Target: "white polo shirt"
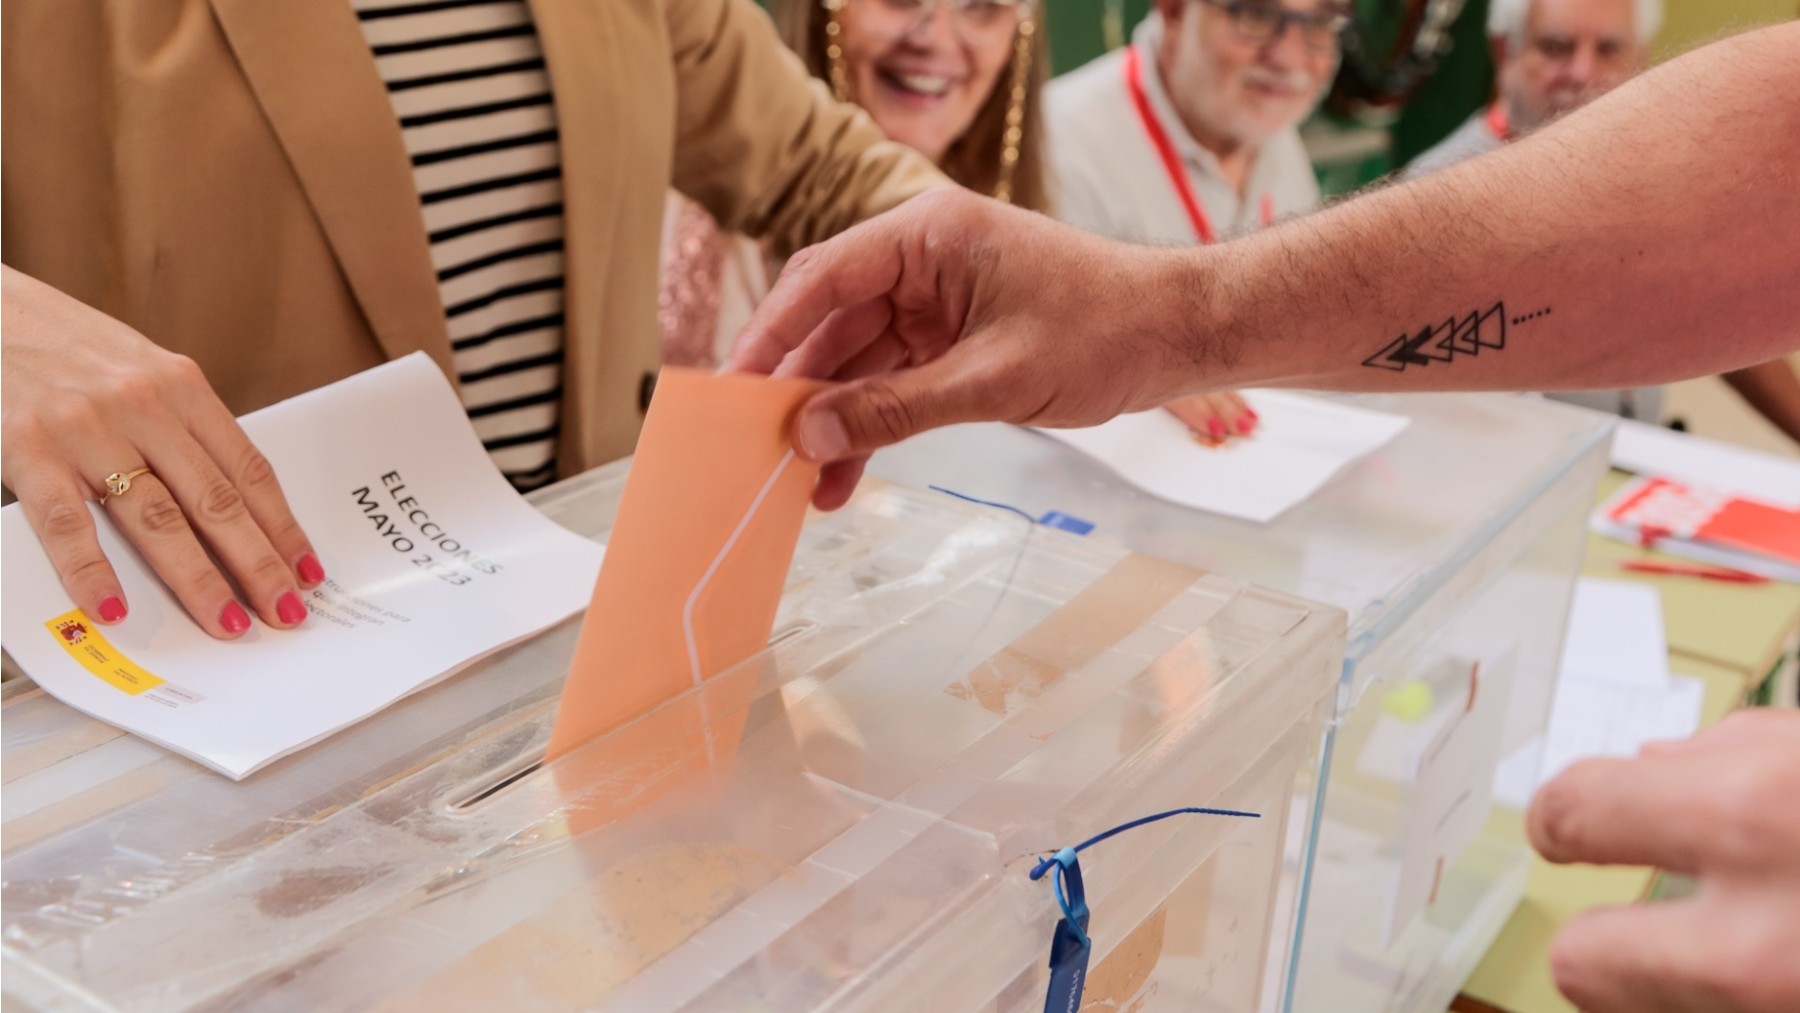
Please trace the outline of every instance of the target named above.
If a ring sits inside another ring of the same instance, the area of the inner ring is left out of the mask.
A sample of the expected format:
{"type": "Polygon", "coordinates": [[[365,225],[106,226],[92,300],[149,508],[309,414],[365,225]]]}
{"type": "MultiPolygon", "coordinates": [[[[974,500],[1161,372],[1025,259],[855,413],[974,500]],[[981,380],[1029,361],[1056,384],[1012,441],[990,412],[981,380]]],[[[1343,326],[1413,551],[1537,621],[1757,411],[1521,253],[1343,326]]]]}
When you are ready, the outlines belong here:
{"type": "MultiPolygon", "coordinates": [[[[1050,166],[1056,187],[1053,211],[1062,220],[1090,231],[1134,242],[1192,244],[1200,239],[1133,100],[1126,78],[1126,51],[1118,49],[1052,81],[1046,90],[1045,111],[1050,166]]],[[[1275,219],[1311,209],[1321,200],[1319,188],[1297,129],[1286,130],[1265,143],[1255,155],[1242,194],[1222,176],[1216,157],[1187,132],[1164,88],[1155,60],[1163,24],[1154,11],[1135,30],[1132,38],[1141,62],[1141,80],[1147,102],[1172,146],[1218,240],[1258,229],[1265,202],[1275,219]]]]}

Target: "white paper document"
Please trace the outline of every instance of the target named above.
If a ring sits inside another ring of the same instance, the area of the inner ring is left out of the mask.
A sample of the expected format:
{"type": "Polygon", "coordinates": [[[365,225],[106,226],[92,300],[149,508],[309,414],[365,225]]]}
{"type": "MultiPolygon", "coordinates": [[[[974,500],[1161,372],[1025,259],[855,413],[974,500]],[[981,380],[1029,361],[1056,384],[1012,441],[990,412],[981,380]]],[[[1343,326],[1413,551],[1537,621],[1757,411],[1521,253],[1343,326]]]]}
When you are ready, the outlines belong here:
{"type": "Polygon", "coordinates": [[[1618,424],[1612,449],[1612,463],[1623,470],[1673,479],[1685,484],[1756,500],[1791,510],[1800,509],[1800,461],[1625,419],[1618,424]]]}
{"type": "Polygon", "coordinates": [[[1667,647],[1660,596],[1655,588],[1644,584],[1583,577],[1577,581],[1559,669],[1562,679],[1599,680],[1650,689],[1660,689],[1668,686],[1667,647]]]}
{"type": "Polygon", "coordinates": [[[1692,676],[1672,675],[1666,688],[1652,689],[1594,680],[1563,680],[1558,686],[1547,736],[1526,744],[1502,762],[1495,781],[1496,798],[1521,810],[1528,805],[1537,788],[1579,760],[1591,757],[1634,757],[1647,742],[1689,737],[1697,731],[1705,684],[1692,676]]]}
{"type": "Polygon", "coordinates": [[[311,614],[299,628],[284,632],[257,623],[237,641],[216,641],[198,628],[96,505],[99,540],[123,583],[131,613],[123,623],[107,628],[90,621],[69,598],[17,504],[3,510],[4,644],[26,673],[63,702],[236,778],[323,738],[498,649],[557,623],[586,604],[598,570],[603,549],[544,518],[511,489],[478,441],[453,390],[429,358],[416,354],[246,416],[242,425],[276,470],[291,506],[327,572],[326,584],[302,595],[311,614]]]}
{"type": "Polygon", "coordinates": [[[1631,757],[1648,741],[1686,737],[1696,730],[1705,686],[1699,679],[1669,674],[1660,595],[1651,587],[1584,577],[1577,583],[1547,732],[1511,753],[1501,764],[1495,779],[1495,797],[1510,805],[1525,808],[1538,787],[1580,759],[1596,756],[1631,757]]]}
{"type": "Polygon", "coordinates": [[[1406,417],[1286,392],[1251,390],[1242,394],[1260,419],[1254,434],[1213,448],[1198,443],[1180,421],[1163,409],[1121,416],[1101,425],[1083,429],[1044,429],[1039,431],[1091,455],[1146,492],[1183,505],[1256,522],[1268,522],[1315,492],[1342,468],[1390,441],[1410,424],[1406,417]]]}

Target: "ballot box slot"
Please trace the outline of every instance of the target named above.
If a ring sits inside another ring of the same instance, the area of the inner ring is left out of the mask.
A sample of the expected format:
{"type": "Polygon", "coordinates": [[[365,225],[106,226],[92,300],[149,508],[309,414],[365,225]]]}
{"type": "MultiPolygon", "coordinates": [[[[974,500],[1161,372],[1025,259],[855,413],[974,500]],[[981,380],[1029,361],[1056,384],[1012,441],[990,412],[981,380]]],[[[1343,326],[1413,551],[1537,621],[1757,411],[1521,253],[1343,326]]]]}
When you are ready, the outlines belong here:
{"type": "Polygon", "coordinates": [[[468,813],[484,802],[544,767],[544,761],[540,758],[524,758],[496,772],[492,772],[475,782],[456,800],[448,803],[449,812],[460,814],[468,813]]]}
{"type": "MultiPolygon", "coordinates": [[[[450,814],[466,814],[542,768],[545,764],[540,756],[520,757],[496,770],[487,772],[453,795],[444,806],[450,814]]],[[[819,624],[811,619],[799,618],[782,624],[772,634],[768,642],[771,650],[796,640],[817,629],[819,624]]]]}
{"type": "Polygon", "coordinates": [[[773,649],[784,643],[794,640],[818,628],[818,624],[811,619],[801,618],[782,624],[773,631],[767,643],[769,648],[773,649]]]}

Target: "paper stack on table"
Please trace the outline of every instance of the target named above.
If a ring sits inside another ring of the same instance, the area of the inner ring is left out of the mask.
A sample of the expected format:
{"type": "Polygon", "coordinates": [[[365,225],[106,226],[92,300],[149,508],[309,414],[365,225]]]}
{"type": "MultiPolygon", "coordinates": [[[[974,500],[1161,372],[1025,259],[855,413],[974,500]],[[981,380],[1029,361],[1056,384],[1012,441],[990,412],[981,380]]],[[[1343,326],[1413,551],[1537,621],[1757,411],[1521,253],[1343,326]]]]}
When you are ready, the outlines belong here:
{"type": "Polygon", "coordinates": [[[1121,416],[1101,425],[1083,429],[1043,429],[1039,431],[1099,459],[1132,484],[1152,494],[1183,505],[1256,522],[1268,522],[1314,493],[1342,468],[1390,441],[1410,424],[1406,417],[1308,396],[1265,390],[1243,391],[1243,397],[1260,418],[1253,434],[1212,448],[1196,442],[1184,424],[1162,409],[1121,416]]]}
{"type": "Polygon", "coordinates": [[[1621,419],[1616,430],[1611,455],[1613,466],[1627,471],[1673,479],[1685,485],[1709,489],[1763,502],[1786,510],[1800,509],[1800,461],[1635,421],[1621,419]]]}
{"type": "Polygon", "coordinates": [[[1538,787],[1580,759],[1595,756],[1632,757],[1646,742],[1686,737],[1696,732],[1705,688],[1701,679],[1669,674],[1660,596],[1653,587],[1627,582],[1581,578],[1575,592],[1548,730],[1543,738],[1526,744],[1503,761],[1496,777],[1495,796],[1523,809],[1538,787]]]}
{"type": "Polygon", "coordinates": [[[1776,580],[1800,582],[1800,510],[1724,492],[1691,486],[1660,477],[1641,477],[1625,484],[1593,513],[1590,524],[1597,532],[1624,541],[1645,544],[1664,552],[1776,580]]]}
{"type": "Polygon", "coordinates": [[[273,465],[294,512],[329,574],[324,586],[302,594],[311,615],[299,628],[285,632],[256,624],[238,641],[216,641],[203,632],[95,506],[100,542],[122,581],[132,611],[121,625],[106,627],[90,621],[67,595],[17,504],[4,510],[4,641],[17,663],[46,691],[77,708],[238,779],[498,650],[560,621],[586,604],[603,549],[544,518],[510,487],[476,438],[460,403],[436,365],[419,353],[246,416],[243,427],[273,465]]]}

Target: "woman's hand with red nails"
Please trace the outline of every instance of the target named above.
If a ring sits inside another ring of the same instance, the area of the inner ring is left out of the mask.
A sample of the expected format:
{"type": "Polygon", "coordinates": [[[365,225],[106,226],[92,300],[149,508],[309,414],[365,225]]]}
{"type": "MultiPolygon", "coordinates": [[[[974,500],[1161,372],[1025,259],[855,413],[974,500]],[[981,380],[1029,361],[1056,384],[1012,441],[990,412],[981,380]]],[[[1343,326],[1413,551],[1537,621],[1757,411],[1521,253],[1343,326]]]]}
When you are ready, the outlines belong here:
{"type": "Polygon", "coordinates": [[[1164,407],[1187,427],[1196,440],[1210,446],[1220,445],[1235,437],[1250,436],[1255,430],[1259,419],[1241,395],[1235,392],[1193,395],[1170,402],[1164,407]]]}
{"type": "Polygon", "coordinates": [[[72,598],[90,617],[108,625],[128,619],[129,601],[99,543],[90,503],[106,496],[106,477],[148,468],[100,507],[208,634],[230,640],[249,630],[250,618],[232,586],[234,580],[255,613],[271,626],[288,629],[307,617],[299,590],[322,582],[324,571],[283,496],[277,478],[193,361],[162,349],[128,326],[11,268],[0,268],[3,279],[4,386],[0,424],[5,446],[3,482],[12,489],[72,598]]]}

